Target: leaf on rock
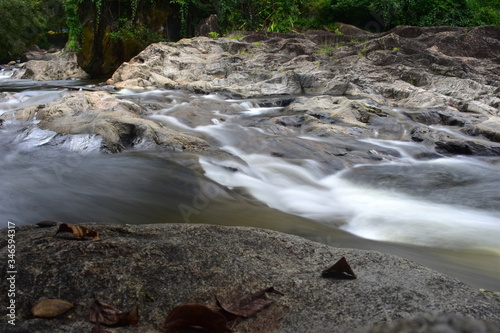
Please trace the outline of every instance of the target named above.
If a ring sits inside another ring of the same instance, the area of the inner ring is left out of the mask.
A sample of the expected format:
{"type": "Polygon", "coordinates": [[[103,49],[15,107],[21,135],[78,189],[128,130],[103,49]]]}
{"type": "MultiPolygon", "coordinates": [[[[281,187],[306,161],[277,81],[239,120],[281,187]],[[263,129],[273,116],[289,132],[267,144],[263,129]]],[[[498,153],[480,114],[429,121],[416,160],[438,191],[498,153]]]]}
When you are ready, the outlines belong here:
{"type": "Polygon", "coordinates": [[[90,314],[89,318],[91,322],[104,325],[111,326],[119,326],[136,325],[139,320],[138,308],[136,305],[135,309],[129,312],[123,312],[112,306],[99,301],[100,300],[95,300],[90,309],[90,314]]]}
{"type": "Polygon", "coordinates": [[[267,298],[266,293],[274,292],[280,295],[284,295],[277,291],[272,287],[262,290],[244,298],[236,302],[230,303],[222,303],[216,296],[217,305],[225,311],[229,313],[237,316],[246,318],[254,315],[273,303],[275,302],[274,300],[267,298]]]}
{"type": "Polygon", "coordinates": [[[47,318],[53,318],[58,316],[64,313],[73,308],[73,304],[63,300],[57,299],[46,299],[38,302],[32,307],[31,311],[34,317],[47,318]]]}
{"type": "Polygon", "coordinates": [[[344,256],[341,259],[336,262],[333,266],[327,269],[322,272],[322,277],[328,278],[343,279],[356,279],[357,277],[350,266],[344,256]]]}
{"type": "Polygon", "coordinates": [[[100,240],[99,236],[97,232],[89,228],[78,225],[73,225],[64,223],[59,226],[58,232],[57,230],[56,235],[61,232],[69,232],[73,233],[75,239],[83,239],[87,237],[92,237],[92,240],[95,241],[100,240]]]}
{"type": "Polygon", "coordinates": [[[97,324],[93,326],[91,333],[110,333],[110,332],[104,329],[101,325],[97,324]]]}
{"type": "Polygon", "coordinates": [[[53,221],[45,220],[46,221],[41,221],[37,223],[36,224],[41,228],[43,228],[52,227],[57,225],[57,222],[53,221]]]}
{"type": "Polygon", "coordinates": [[[227,327],[227,323],[225,317],[219,313],[202,304],[184,304],[176,307],[169,313],[164,324],[164,329],[168,331],[169,328],[180,327],[201,327],[213,333],[220,333],[233,332],[227,327]]]}

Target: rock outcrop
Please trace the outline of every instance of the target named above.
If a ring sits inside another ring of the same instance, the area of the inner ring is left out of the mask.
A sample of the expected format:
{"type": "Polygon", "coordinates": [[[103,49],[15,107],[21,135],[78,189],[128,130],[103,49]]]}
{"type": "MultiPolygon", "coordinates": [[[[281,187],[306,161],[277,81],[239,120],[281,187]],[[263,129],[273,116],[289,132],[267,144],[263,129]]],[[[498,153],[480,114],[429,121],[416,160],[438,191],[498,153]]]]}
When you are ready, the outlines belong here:
{"type": "Polygon", "coordinates": [[[128,63],[124,63],[107,82],[119,88],[152,88],[185,89],[202,93],[218,91],[245,97],[285,95],[302,96],[286,108],[284,117],[276,118],[276,123],[306,132],[323,128],[323,135],[344,134],[358,135],[376,131],[386,139],[424,142],[434,146],[438,153],[449,154],[498,155],[500,151],[498,127],[500,112],[500,68],[497,50],[500,49],[500,27],[484,26],[469,29],[448,27],[398,27],[386,33],[341,35],[317,31],[304,34],[258,34],[247,36],[240,40],[202,37],[182,40],[176,43],[160,43],[151,45],[128,63]],[[363,101],[348,103],[347,108],[332,101],[332,96],[342,96],[363,101]],[[319,113],[308,108],[319,104],[323,111],[319,113]],[[429,125],[449,127],[453,130],[428,128],[429,125]]]}
{"type": "MultiPolygon", "coordinates": [[[[276,302],[254,316],[243,321],[236,327],[236,332],[401,332],[398,328],[427,328],[425,332],[466,332],[465,327],[481,328],[481,332],[499,332],[497,324],[500,320],[500,298],[497,294],[475,290],[458,281],[404,259],[378,252],[335,248],[277,232],[250,228],[184,224],[152,225],[119,225],[85,224],[99,233],[100,241],[75,240],[70,233],[55,234],[57,228],[40,228],[34,224],[16,228],[16,326],[10,326],[3,320],[2,327],[10,332],[90,332],[93,325],[89,322],[90,305],[96,299],[126,311],[138,306],[140,319],[137,325],[118,328],[120,332],[160,332],[167,315],[177,305],[188,303],[200,303],[216,309],[215,296],[222,300],[233,300],[272,286],[284,295],[269,295],[276,302]],[[30,311],[35,302],[49,298],[61,299],[76,305],[73,309],[54,319],[33,318],[30,311]],[[320,273],[341,258],[345,256],[358,278],[354,280],[323,278],[320,273]]],[[[7,228],[0,231],[0,254],[7,256],[7,228]]],[[[8,281],[2,278],[1,289],[6,293],[8,281]]],[[[2,307],[0,313],[5,319],[7,308],[2,307]]]]}
{"type": "Polygon", "coordinates": [[[328,94],[354,96],[368,96],[375,100],[386,101],[401,105],[420,107],[452,107],[468,112],[478,112],[496,116],[500,103],[498,82],[500,78],[497,51],[500,46],[500,28],[486,26],[467,30],[463,28],[434,28],[398,27],[385,34],[338,35],[321,32],[312,32],[308,34],[261,34],[247,36],[240,40],[221,38],[213,39],[201,37],[182,40],[176,43],[160,43],[151,45],[128,63],[123,64],[115,73],[109,83],[122,87],[142,87],[179,88],[202,92],[225,91],[246,96],[254,96],[280,94],[328,94]]]}
{"type": "Polygon", "coordinates": [[[56,52],[58,53],[50,54],[45,53],[41,58],[39,54],[38,60],[30,60],[17,66],[17,70],[12,77],[14,79],[30,79],[40,81],[62,80],[73,79],[85,79],[90,76],[77,64],[77,60],[74,54],[63,52],[56,52]]]}

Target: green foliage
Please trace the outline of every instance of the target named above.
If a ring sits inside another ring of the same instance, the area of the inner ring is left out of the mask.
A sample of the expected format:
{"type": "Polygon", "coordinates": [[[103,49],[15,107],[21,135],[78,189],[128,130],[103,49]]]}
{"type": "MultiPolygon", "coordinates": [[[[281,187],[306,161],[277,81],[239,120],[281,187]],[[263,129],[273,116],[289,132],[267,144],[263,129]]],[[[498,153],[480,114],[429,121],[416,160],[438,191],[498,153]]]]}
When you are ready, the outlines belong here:
{"type": "Polygon", "coordinates": [[[374,30],[386,30],[397,25],[432,26],[470,26],[486,24],[493,24],[498,25],[500,21],[500,2],[496,0],[330,0],[330,10],[327,15],[334,21],[339,21],[356,25],[362,28],[374,30]]]}
{"type": "Polygon", "coordinates": [[[47,1],[41,0],[0,0],[0,59],[8,60],[17,58],[21,54],[26,51],[26,48],[39,42],[46,36],[46,28],[48,20],[46,18],[48,10],[45,12],[47,1]]]}
{"type": "Polygon", "coordinates": [[[145,5],[166,2],[177,6],[182,36],[187,37],[192,35],[196,24],[202,19],[214,13],[218,15],[220,27],[226,32],[235,30],[285,32],[293,31],[304,28],[315,28],[320,29],[327,27],[332,31],[338,31],[334,22],[342,22],[356,25],[362,28],[376,31],[387,30],[397,25],[408,25],[425,26],[446,25],[455,26],[500,25],[500,1],[496,0],[123,0],[117,1],[95,0],[0,0],[0,59],[13,59],[17,57],[33,44],[48,46],[56,35],[49,35],[48,30],[59,33],[67,27],[69,31],[67,49],[78,51],[82,36],[82,28],[78,12],[94,7],[96,30],[99,26],[102,14],[109,11],[119,2],[120,14],[120,20],[112,24],[114,30],[110,36],[116,40],[133,40],[142,45],[155,41],[162,40],[160,34],[147,31],[145,27],[139,23],[137,16],[138,9],[145,5]]]}
{"type": "MultiPolygon", "coordinates": [[[[180,5],[180,15],[185,27],[189,23],[188,15],[196,8],[205,12],[204,18],[211,13],[217,13],[221,27],[226,31],[237,30],[257,31],[287,32],[302,28],[320,28],[329,27],[329,30],[339,32],[334,22],[341,22],[353,24],[365,29],[369,29],[378,31],[387,30],[397,25],[433,26],[437,25],[458,26],[470,26],[486,24],[500,24],[500,1],[496,0],[252,0],[220,0],[216,1],[202,0],[169,0],[180,5]]],[[[187,29],[182,30],[187,34],[187,29]]]]}
{"type": "MultiPolygon", "coordinates": [[[[163,40],[162,35],[156,32],[151,32],[143,25],[137,22],[137,9],[146,3],[154,4],[158,1],[167,1],[165,0],[126,0],[120,3],[120,11],[118,14],[121,18],[112,24],[116,29],[109,34],[112,40],[133,41],[141,47],[145,47],[154,42],[158,42],[163,40]]],[[[95,20],[95,30],[99,29],[101,18],[103,11],[107,12],[111,10],[113,3],[105,0],[63,0],[65,9],[67,23],[69,30],[69,36],[66,48],[69,50],[78,52],[82,41],[82,25],[80,21],[79,12],[86,6],[94,7],[96,15],[95,20]]]]}
{"type": "Polygon", "coordinates": [[[79,0],[65,0],[65,8],[66,20],[69,32],[68,33],[68,42],[65,49],[75,52],[79,51],[80,43],[82,26],[79,20],[78,16],[78,12],[79,0]]]}
{"type": "Polygon", "coordinates": [[[340,42],[339,42],[332,44],[328,43],[324,43],[322,47],[317,51],[319,55],[320,54],[324,54],[333,55],[334,50],[338,48],[340,48],[344,46],[344,44],[340,42]]]}
{"type": "Polygon", "coordinates": [[[186,35],[187,29],[189,22],[188,13],[192,12],[196,9],[200,9],[205,12],[204,18],[210,13],[217,13],[220,24],[224,31],[239,30],[244,30],[251,31],[262,30],[274,32],[287,32],[292,30],[297,26],[300,21],[301,9],[307,0],[222,0],[216,1],[194,0],[169,0],[179,5],[180,9],[180,16],[183,28],[183,35],[186,35]]]}
{"type": "Polygon", "coordinates": [[[208,16],[215,11],[212,1],[206,0],[167,0],[173,4],[177,4],[179,9],[179,16],[181,24],[180,36],[185,37],[189,37],[194,29],[194,25],[198,23],[202,19],[208,16]]]}
{"type": "Polygon", "coordinates": [[[496,0],[467,0],[467,5],[471,14],[470,23],[471,26],[486,25],[500,25],[500,1],[496,0]]]}
{"type": "Polygon", "coordinates": [[[214,39],[220,37],[220,34],[216,32],[209,32],[208,35],[209,36],[207,37],[214,38],[214,39]]]}
{"type": "Polygon", "coordinates": [[[133,25],[132,21],[126,19],[122,19],[122,24],[120,28],[115,32],[110,32],[109,35],[112,40],[117,41],[119,40],[124,41],[131,41],[139,45],[139,47],[144,48],[153,43],[163,41],[164,39],[162,35],[158,33],[149,31],[146,27],[141,24],[133,25]]]}
{"type": "Polygon", "coordinates": [[[187,27],[188,23],[187,20],[190,1],[191,0],[172,0],[169,2],[174,3],[179,5],[179,13],[181,24],[181,36],[187,36],[187,27]]]}

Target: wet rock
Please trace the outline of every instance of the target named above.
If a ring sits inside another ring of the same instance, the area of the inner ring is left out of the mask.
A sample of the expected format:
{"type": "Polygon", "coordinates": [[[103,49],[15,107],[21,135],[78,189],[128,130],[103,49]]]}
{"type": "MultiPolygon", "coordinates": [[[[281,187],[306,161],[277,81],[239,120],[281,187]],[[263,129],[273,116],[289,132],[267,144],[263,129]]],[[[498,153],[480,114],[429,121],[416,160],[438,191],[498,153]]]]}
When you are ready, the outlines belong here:
{"type": "Polygon", "coordinates": [[[370,131],[367,125],[372,123],[375,118],[384,117],[388,116],[382,110],[372,105],[359,101],[351,100],[345,97],[337,97],[326,95],[327,96],[303,97],[299,97],[282,111],[286,114],[300,115],[292,117],[278,117],[275,121],[277,124],[289,127],[301,128],[302,133],[314,134],[322,137],[326,136],[343,135],[352,135],[358,137],[370,131]]]}
{"type": "Polygon", "coordinates": [[[465,155],[488,156],[500,156],[500,145],[489,144],[476,141],[468,141],[460,140],[454,139],[456,140],[440,141],[436,141],[436,150],[441,153],[446,153],[454,155],[465,155]]]}
{"type": "MultiPolygon", "coordinates": [[[[88,319],[91,304],[97,299],[121,309],[131,309],[138,305],[140,318],[138,325],[121,327],[119,332],[160,332],[168,312],[178,305],[188,303],[201,303],[215,308],[215,295],[221,299],[244,296],[272,286],[285,295],[268,295],[276,302],[237,326],[237,332],[255,332],[264,328],[266,332],[400,332],[402,327],[426,327],[450,331],[466,327],[482,327],[487,332],[496,332],[494,324],[500,320],[500,300],[497,295],[480,292],[456,280],[399,257],[372,251],[333,248],[298,237],[262,229],[185,224],[127,225],[84,224],[99,232],[101,241],[80,241],[55,235],[53,230],[30,225],[16,228],[16,260],[18,267],[16,278],[16,325],[9,327],[9,332],[81,332],[90,331],[92,326],[88,319]],[[56,297],[75,304],[75,308],[52,320],[31,317],[30,310],[33,304],[42,299],[56,297]],[[334,280],[321,277],[321,272],[342,257],[345,257],[358,276],[357,280],[334,280]]],[[[7,229],[2,229],[0,241],[0,254],[7,255],[7,229]]],[[[8,281],[4,279],[0,282],[4,290],[8,281]]],[[[5,317],[7,309],[2,307],[0,314],[5,317]]]]}
{"type": "Polygon", "coordinates": [[[467,125],[471,125],[474,120],[467,115],[453,110],[445,109],[441,110],[437,109],[432,110],[420,109],[413,109],[411,110],[406,110],[402,113],[411,119],[411,120],[422,124],[431,125],[445,125],[463,127],[467,125]]]}
{"type": "Polygon", "coordinates": [[[170,150],[181,150],[186,146],[203,148],[210,146],[205,141],[167,128],[151,120],[144,118],[145,109],[134,103],[118,99],[107,92],[98,91],[96,92],[84,92],[68,93],[60,99],[45,105],[34,106],[15,111],[15,118],[22,121],[26,121],[33,118],[40,120],[39,127],[53,131],[63,135],[74,134],[97,134],[104,139],[102,149],[112,152],[118,152],[128,147],[141,146],[160,146],[170,150]]]}
{"type": "Polygon", "coordinates": [[[500,117],[493,117],[485,121],[475,125],[467,130],[468,133],[474,135],[481,135],[487,138],[492,141],[500,142],[500,117]]]}

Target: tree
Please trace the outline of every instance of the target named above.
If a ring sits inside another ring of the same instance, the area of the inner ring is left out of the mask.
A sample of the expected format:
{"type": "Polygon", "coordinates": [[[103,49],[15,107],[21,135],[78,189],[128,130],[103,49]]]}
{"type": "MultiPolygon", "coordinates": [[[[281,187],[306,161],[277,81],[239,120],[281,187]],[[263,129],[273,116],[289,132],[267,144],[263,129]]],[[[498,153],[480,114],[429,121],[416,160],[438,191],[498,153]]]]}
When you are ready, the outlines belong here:
{"type": "Polygon", "coordinates": [[[42,31],[45,23],[44,18],[40,14],[38,1],[28,0],[0,0],[0,12],[2,13],[0,23],[0,59],[8,60],[16,59],[19,55],[25,51],[27,47],[35,43],[37,38],[42,31]]]}

